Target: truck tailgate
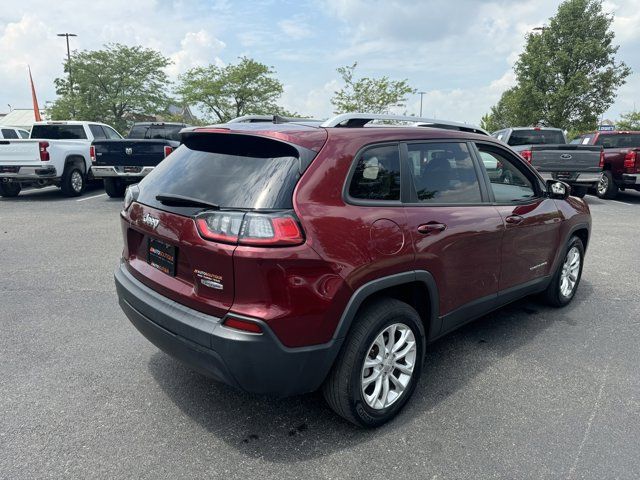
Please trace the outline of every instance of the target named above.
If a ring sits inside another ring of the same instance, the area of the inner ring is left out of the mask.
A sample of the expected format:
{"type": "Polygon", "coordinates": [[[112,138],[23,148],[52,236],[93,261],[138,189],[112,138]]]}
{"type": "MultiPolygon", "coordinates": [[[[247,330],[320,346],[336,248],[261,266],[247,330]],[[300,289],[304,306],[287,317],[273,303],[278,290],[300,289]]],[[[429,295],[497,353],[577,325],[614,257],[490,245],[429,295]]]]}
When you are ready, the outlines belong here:
{"type": "Polygon", "coordinates": [[[170,144],[164,140],[124,140],[97,140],[93,142],[96,153],[96,160],[94,165],[99,166],[156,166],[165,158],[164,147],[170,144]]]}
{"type": "Polygon", "coordinates": [[[22,140],[0,140],[0,165],[14,166],[15,165],[36,164],[40,163],[39,140],[32,140],[24,139],[22,140]]]}
{"type": "Polygon", "coordinates": [[[531,147],[531,163],[538,171],[545,172],[596,172],[600,171],[600,157],[601,147],[570,144],[564,145],[536,145],[531,147]]]}

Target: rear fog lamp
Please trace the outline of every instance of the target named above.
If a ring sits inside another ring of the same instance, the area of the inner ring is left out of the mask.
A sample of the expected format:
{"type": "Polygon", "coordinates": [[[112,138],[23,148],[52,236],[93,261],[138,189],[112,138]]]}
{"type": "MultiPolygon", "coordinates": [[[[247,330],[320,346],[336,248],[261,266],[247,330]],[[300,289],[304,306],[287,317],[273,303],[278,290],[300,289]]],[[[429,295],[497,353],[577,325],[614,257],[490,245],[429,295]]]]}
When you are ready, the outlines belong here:
{"type": "Polygon", "coordinates": [[[251,333],[260,334],[263,332],[262,327],[258,324],[253,322],[235,318],[231,317],[225,320],[223,324],[226,327],[251,333]]]}

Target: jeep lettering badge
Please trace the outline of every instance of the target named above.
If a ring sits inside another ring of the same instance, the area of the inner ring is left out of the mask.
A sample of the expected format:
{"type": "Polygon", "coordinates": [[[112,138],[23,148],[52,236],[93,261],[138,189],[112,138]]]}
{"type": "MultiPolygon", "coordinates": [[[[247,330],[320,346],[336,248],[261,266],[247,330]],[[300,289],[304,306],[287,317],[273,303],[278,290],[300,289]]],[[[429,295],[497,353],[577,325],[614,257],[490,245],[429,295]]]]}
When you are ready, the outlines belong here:
{"type": "Polygon", "coordinates": [[[154,217],[148,213],[146,213],[143,217],[142,222],[146,225],[153,229],[156,229],[160,222],[159,218],[154,217]]]}

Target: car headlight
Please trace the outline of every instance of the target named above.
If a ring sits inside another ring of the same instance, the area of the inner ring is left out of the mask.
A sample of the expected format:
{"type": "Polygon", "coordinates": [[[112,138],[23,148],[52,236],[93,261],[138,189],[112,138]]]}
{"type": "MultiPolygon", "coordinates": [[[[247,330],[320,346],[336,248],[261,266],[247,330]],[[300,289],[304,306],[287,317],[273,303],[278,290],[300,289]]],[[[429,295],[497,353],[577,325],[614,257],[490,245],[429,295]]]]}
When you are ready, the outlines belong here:
{"type": "Polygon", "coordinates": [[[133,202],[137,200],[139,193],[139,189],[137,184],[135,184],[127,187],[124,198],[123,211],[127,211],[130,206],[133,202]]]}

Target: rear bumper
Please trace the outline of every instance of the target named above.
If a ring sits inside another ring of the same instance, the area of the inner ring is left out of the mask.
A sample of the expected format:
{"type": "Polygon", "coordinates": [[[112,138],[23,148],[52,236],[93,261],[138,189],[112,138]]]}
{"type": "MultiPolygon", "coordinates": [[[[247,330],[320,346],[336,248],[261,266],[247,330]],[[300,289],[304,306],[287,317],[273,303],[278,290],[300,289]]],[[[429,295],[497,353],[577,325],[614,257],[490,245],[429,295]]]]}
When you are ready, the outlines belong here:
{"type": "Polygon", "coordinates": [[[12,181],[33,181],[43,179],[50,179],[58,177],[55,167],[51,166],[2,166],[0,169],[0,178],[6,178],[12,181]]]}
{"type": "Polygon", "coordinates": [[[145,177],[155,168],[151,166],[141,167],[127,167],[130,168],[140,168],[140,171],[128,172],[124,171],[125,167],[105,166],[92,166],[91,170],[95,178],[107,178],[116,177],[125,178],[129,177],[134,178],[145,177]]]}
{"type": "Polygon", "coordinates": [[[622,181],[623,185],[628,186],[640,186],[640,173],[638,174],[623,174],[622,177],[622,181]]]}
{"type": "Polygon", "coordinates": [[[145,337],[160,349],[199,372],[229,385],[251,393],[285,396],[300,394],[316,390],[321,386],[339,350],[338,343],[298,348],[288,348],[282,345],[266,324],[257,320],[262,326],[264,334],[246,333],[222,326],[223,319],[204,314],[164,297],[140,282],[128,272],[122,262],[115,271],[115,282],[120,305],[131,322],[145,337]]]}
{"type": "Polygon", "coordinates": [[[600,181],[601,172],[575,173],[573,172],[568,175],[557,172],[540,172],[540,174],[544,180],[558,180],[563,181],[569,184],[576,184],[587,185],[596,184],[600,181]]]}

